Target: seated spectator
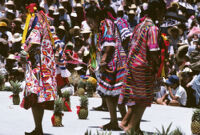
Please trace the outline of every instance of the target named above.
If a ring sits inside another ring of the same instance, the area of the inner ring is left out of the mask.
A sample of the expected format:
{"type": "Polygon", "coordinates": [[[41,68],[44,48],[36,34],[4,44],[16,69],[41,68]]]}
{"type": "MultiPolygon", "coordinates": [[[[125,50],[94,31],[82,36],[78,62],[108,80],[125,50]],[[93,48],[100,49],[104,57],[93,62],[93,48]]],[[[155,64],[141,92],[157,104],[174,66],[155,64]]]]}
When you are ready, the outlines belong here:
{"type": "Polygon", "coordinates": [[[166,94],[165,94],[160,98],[158,98],[156,102],[159,104],[165,105],[178,106],[186,106],[187,98],[187,94],[185,90],[179,83],[179,78],[175,75],[171,75],[168,79],[167,81],[166,79],[166,84],[167,88],[166,86],[167,91],[166,94]]]}

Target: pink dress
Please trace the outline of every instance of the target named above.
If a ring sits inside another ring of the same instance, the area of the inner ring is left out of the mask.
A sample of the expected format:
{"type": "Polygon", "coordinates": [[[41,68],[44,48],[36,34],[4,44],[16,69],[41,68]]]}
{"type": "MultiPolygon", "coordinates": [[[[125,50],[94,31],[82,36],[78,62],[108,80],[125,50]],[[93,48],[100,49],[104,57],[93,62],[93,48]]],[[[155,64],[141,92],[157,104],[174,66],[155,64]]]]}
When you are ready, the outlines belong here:
{"type": "Polygon", "coordinates": [[[158,27],[153,24],[152,20],[146,18],[144,21],[136,26],[133,32],[133,35],[131,40],[131,44],[129,50],[129,54],[127,59],[126,68],[126,73],[124,81],[124,86],[119,98],[119,104],[125,103],[126,105],[131,106],[138,104],[142,104],[144,106],[150,106],[154,96],[153,84],[154,82],[154,75],[152,72],[152,66],[148,59],[149,59],[148,52],[149,51],[157,51],[159,50],[159,46],[157,41],[158,35],[158,27]],[[148,22],[148,24],[146,23],[144,22],[148,22]]]}
{"type": "MultiPolygon", "coordinates": [[[[49,26],[45,18],[46,17],[43,13],[39,12],[34,15],[37,16],[38,20],[35,26],[29,35],[26,40],[25,47],[29,45],[30,43],[33,46],[37,44],[37,47],[35,47],[30,51],[29,52],[30,57],[28,59],[28,64],[26,64],[26,68],[25,81],[26,82],[24,96],[28,96],[32,94],[36,94],[37,96],[37,103],[42,103],[48,101],[52,101],[56,98],[57,94],[57,90],[56,75],[56,66],[54,58],[53,46],[50,37],[48,29],[49,29],[49,26]]],[[[31,21],[29,26],[31,27],[33,22],[34,22],[34,16],[31,21]]]]}

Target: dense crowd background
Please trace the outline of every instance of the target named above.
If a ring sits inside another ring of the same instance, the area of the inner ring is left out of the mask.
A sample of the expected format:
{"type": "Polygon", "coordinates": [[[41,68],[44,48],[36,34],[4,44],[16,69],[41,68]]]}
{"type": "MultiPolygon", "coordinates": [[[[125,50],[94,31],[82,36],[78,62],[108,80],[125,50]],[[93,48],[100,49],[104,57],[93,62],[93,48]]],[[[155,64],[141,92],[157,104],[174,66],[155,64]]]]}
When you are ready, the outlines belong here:
{"type": "MultiPolygon", "coordinates": [[[[167,6],[167,11],[165,19],[162,25],[158,26],[161,28],[162,33],[166,33],[169,43],[165,66],[165,71],[166,75],[163,79],[163,83],[160,89],[160,91],[155,94],[155,103],[166,105],[169,104],[190,107],[198,107],[200,104],[199,100],[200,98],[200,73],[199,75],[200,67],[200,42],[199,38],[200,30],[200,1],[196,0],[189,0],[185,1],[177,0],[166,0],[167,6]],[[169,84],[174,86],[173,95],[180,97],[176,99],[168,92],[169,84]],[[172,100],[177,100],[178,104],[173,104],[172,100]]],[[[139,23],[145,15],[148,7],[148,0],[114,0],[110,1],[84,0],[40,0],[40,8],[48,15],[51,31],[54,35],[55,44],[57,48],[55,48],[57,63],[62,62],[61,58],[59,56],[59,47],[66,48],[64,53],[68,54],[68,62],[67,66],[62,68],[61,73],[68,77],[72,75],[76,70],[79,75],[86,75],[95,77],[90,69],[88,68],[91,63],[91,47],[92,42],[91,37],[92,32],[85,18],[85,11],[88,7],[93,6],[101,7],[102,4],[109,4],[113,8],[117,15],[117,16],[127,20],[130,30],[133,31],[134,27],[139,23]]],[[[0,0],[0,72],[6,76],[5,80],[7,83],[11,80],[15,80],[24,81],[24,69],[19,60],[22,47],[21,41],[26,18],[26,11],[23,5],[23,0],[16,0],[10,1],[0,0]]]]}

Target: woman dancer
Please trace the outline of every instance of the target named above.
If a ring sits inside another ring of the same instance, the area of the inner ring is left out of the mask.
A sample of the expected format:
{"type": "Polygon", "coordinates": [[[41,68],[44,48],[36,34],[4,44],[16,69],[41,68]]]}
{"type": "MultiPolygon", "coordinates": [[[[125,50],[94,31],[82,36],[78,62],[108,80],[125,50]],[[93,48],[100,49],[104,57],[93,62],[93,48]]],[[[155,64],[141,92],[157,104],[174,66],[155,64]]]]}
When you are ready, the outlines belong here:
{"type": "Polygon", "coordinates": [[[151,0],[148,5],[148,16],[139,24],[134,28],[133,35],[131,39],[131,44],[129,48],[129,52],[127,60],[126,69],[126,73],[124,87],[120,96],[119,100],[119,104],[125,103],[128,107],[128,111],[126,115],[120,124],[120,127],[124,129],[124,131],[129,132],[132,127],[134,131],[142,135],[140,128],[140,122],[144,112],[147,106],[150,106],[153,99],[153,94],[154,90],[153,89],[155,78],[159,64],[158,53],[159,55],[159,46],[158,41],[159,29],[155,23],[161,23],[166,9],[165,4],[163,0],[151,0]]]}

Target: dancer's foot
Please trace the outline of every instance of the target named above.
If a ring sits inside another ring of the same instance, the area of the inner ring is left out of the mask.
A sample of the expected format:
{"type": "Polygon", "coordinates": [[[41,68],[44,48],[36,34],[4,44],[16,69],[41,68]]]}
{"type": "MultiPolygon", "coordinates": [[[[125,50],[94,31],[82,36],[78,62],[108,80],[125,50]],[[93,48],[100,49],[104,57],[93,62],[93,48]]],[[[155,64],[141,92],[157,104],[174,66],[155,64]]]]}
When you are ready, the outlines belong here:
{"type": "Polygon", "coordinates": [[[31,132],[25,132],[25,135],[43,135],[43,132],[42,131],[34,130],[31,132]]]}
{"type": "Polygon", "coordinates": [[[108,108],[103,106],[98,106],[100,107],[93,107],[92,110],[99,111],[108,111],[108,108]]]}
{"type": "Polygon", "coordinates": [[[119,129],[120,127],[123,131],[125,127],[126,127],[124,123],[122,121],[119,125],[119,129]]]}
{"type": "Polygon", "coordinates": [[[104,130],[108,130],[119,131],[121,130],[116,122],[116,124],[115,124],[109,123],[107,124],[100,127],[100,128],[104,130]]]}

